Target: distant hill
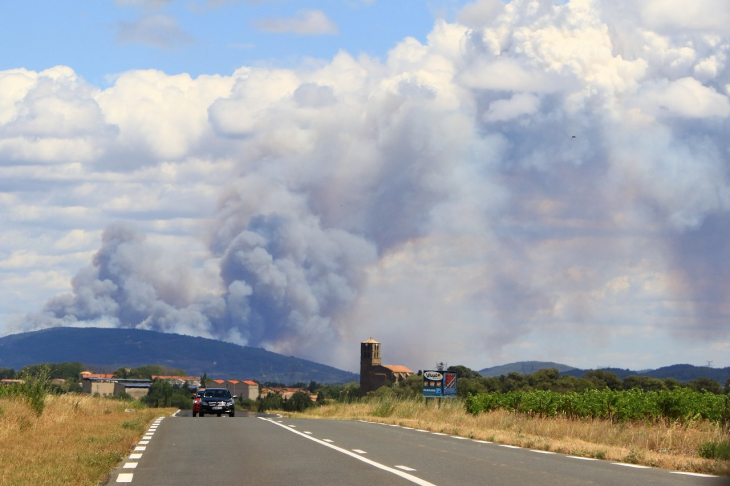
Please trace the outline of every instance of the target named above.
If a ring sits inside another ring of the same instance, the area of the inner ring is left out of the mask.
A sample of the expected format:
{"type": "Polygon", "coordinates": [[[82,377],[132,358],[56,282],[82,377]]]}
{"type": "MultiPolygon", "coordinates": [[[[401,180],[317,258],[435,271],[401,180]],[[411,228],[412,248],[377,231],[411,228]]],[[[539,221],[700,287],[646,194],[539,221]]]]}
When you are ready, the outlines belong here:
{"type": "Polygon", "coordinates": [[[27,365],[41,363],[81,362],[90,367],[113,371],[121,367],[135,367],[155,364],[182,369],[191,376],[200,376],[205,372],[210,378],[233,379],[250,379],[286,383],[315,381],[328,384],[345,383],[359,380],[359,375],[310,361],[267,351],[261,348],[246,347],[210,339],[134,329],[80,328],[58,327],[32,332],[10,335],[0,338],[0,367],[18,370],[27,365]]]}
{"type": "Polygon", "coordinates": [[[521,374],[529,374],[541,369],[552,368],[557,368],[559,372],[564,373],[575,369],[576,368],[566,365],[552,362],[534,361],[522,361],[483,369],[478,371],[481,376],[488,377],[498,377],[501,375],[506,375],[511,372],[515,372],[521,374]]]}
{"type": "MultiPolygon", "coordinates": [[[[623,379],[628,376],[644,376],[662,379],[673,378],[681,382],[688,382],[702,377],[712,379],[718,382],[722,387],[730,377],[730,367],[722,368],[712,368],[704,366],[696,366],[688,364],[678,364],[651,370],[647,370],[635,371],[626,369],[604,368],[603,370],[615,373],[619,378],[623,379]]],[[[582,376],[587,370],[581,370],[577,369],[565,373],[578,377],[582,376]]]]}
{"type": "MultiPolygon", "coordinates": [[[[616,374],[622,380],[628,376],[645,376],[662,379],[673,378],[681,382],[688,382],[702,377],[713,379],[723,386],[730,377],[730,367],[724,368],[714,368],[684,364],[678,364],[651,370],[644,370],[638,371],[619,368],[601,368],[601,370],[616,374]]],[[[557,363],[536,361],[522,361],[484,369],[479,371],[480,375],[486,377],[496,377],[513,372],[521,374],[529,374],[544,368],[557,368],[560,373],[577,377],[581,377],[589,370],[576,368],[557,363]]]]}

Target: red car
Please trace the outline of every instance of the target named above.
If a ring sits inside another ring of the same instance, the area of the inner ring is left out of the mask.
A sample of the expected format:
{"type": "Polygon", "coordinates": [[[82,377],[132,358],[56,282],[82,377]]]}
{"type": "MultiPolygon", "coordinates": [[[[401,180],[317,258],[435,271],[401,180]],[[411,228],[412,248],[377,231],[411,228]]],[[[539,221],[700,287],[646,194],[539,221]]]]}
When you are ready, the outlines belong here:
{"type": "Polygon", "coordinates": [[[200,390],[196,392],[196,393],[193,397],[193,407],[192,411],[193,417],[195,417],[199,414],[200,410],[200,402],[202,395],[203,397],[204,390],[200,390]]]}

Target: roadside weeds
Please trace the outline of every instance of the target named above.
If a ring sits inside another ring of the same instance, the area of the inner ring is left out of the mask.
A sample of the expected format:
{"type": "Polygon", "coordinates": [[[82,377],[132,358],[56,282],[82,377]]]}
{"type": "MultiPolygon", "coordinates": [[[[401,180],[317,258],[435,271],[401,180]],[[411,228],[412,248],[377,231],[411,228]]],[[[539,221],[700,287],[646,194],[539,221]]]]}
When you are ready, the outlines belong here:
{"type": "Polygon", "coordinates": [[[334,403],[311,408],[300,414],[287,414],[292,416],[380,422],[520,447],[625,463],[696,473],[730,476],[730,460],[710,459],[700,457],[698,452],[704,444],[730,441],[730,434],[720,426],[702,422],[683,425],[676,423],[613,423],[602,420],[573,420],[561,418],[541,418],[515,414],[504,410],[472,415],[467,413],[461,400],[445,400],[439,408],[435,403],[426,406],[422,400],[383,398],[348,404],[334,403]]]}
{"type": "Polygon", "coordinates": [[[97,485],[104,482],[110,471],[126,457],[142,436],[148,424],[156,417],[170,415],[176,409],[148,409],[134,403],[76,394],[50,395],[45,398],[45,407],[40,417],[21,397],[9,397],[0,399],[0,449],[3,453],[0,457],[0,484],[25,485],[97,485]]]}

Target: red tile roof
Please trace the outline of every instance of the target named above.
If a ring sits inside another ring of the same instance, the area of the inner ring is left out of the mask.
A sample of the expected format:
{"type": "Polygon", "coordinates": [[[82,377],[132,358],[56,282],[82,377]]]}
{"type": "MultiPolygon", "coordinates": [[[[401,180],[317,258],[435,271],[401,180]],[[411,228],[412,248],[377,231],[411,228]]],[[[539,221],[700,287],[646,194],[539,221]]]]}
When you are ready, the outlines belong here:
{"type": "Polygon", "coordinates": [[[382,366],[394,372],[401,373],[408,373],[413,374],[414,372],[406,367],[401,365],[384,365],[382,366]]]}

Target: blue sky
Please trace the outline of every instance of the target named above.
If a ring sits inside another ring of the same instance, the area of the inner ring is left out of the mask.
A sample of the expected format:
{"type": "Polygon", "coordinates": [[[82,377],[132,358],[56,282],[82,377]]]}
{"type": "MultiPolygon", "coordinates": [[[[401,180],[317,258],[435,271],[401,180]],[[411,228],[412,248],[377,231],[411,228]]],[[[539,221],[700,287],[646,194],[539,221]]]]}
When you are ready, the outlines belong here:
{"type": "Polygon", "coordinates": [[[242,65],[265,65],[288,66],[299,64],[304,58],[330,59],[340,50],[382,58],[404,37],[411,36],[424,41],[436,17],[453,17],[459,5],[467,2],[403,0],[395,2],[324,0],[313,4],[297,1],[222,2],[196,1],[126,2],[75,0],[61,4],[50,0],[28,3],[4,0],[0,5],[0,35],[6,39],[0,47],[0,69],[23,67],[32,70],[41,70],[58,64],[72,66],[77,73],[95,85],[108,85],[108,76],[132,69],[158,69],[170,74],[187,73],[194,77],[200,74],[229,74],[242,65]],[[312,28],[311,33],[301,34],[292,31],[294,24],[273,31],[267,22],[304,19],[312,11],[320,12],[332,25],[332,30],[312,28]],[[125,29],[134,31],[125,36],[125,29]]]}
{"type": "Polygon", "coordinates": [[[730,365],[730,258],[725,250],[730,233],[730,34],[730,4],[722,0],[696,0],[690,10],[673,0],[541,0],[321,1],[314,6],[298,1],[148,0],[25,2],[0,0],[0,335],[55,326],[133,327],[208,337],[294,355],[356,371],[358,343],[370,337],[382,341],[385,361],[423,370],[442,362],[480,368],[521,360],[556,361],[583,368],[602,366],[643,369],[679,363],[730,365]]]}

